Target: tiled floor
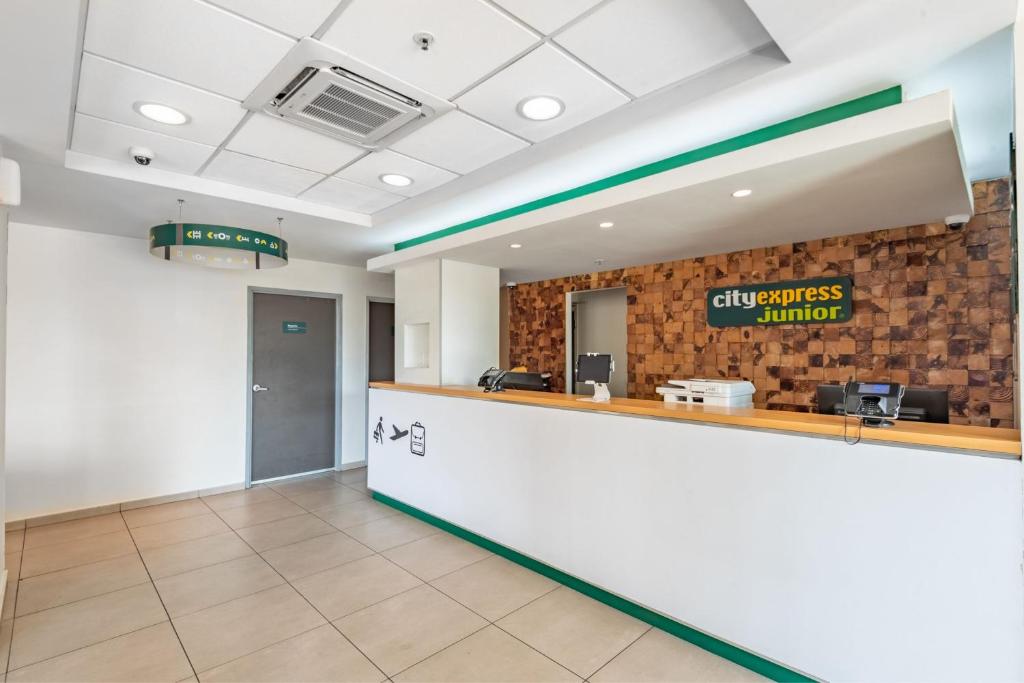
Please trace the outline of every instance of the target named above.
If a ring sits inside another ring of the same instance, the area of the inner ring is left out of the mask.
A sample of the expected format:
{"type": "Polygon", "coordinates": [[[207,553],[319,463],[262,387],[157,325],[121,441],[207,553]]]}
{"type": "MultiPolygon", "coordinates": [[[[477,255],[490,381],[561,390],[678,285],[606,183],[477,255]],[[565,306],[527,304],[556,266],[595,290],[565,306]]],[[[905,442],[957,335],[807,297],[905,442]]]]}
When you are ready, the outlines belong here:
{"type": "Polygon", "coordinates": [[[9,581],[0,626],[0,680],[15,681],[568,681],[759,681],[756,675],[497,556],[369,499],[364,470],[349,470],[240,491],[31,528],[7,534],[9,581]]]}

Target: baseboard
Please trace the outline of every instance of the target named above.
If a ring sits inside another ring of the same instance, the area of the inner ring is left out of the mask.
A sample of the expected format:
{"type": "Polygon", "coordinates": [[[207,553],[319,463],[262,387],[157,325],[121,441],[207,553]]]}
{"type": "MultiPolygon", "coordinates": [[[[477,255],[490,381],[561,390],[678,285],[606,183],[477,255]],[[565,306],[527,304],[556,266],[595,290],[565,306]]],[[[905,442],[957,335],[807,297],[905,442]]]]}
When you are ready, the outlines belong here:
{"type": "Polygon", "coordinates": [[[593,585],[533,558],[409,505],[378,492],[372,492],[374,499],[470,542],[577,591],[714,654],[775,681],[792,682],[814,682],[812,678],[684,624],[620,596],[593,585]]]}
{"type": "Polygon", "coordinates": [[[367,460],[363,460],[354,462],[344,463],[340,466],[340,471],[363,468],[367,466],[367,460]]]}
{"type": "Polygon", "coordinates": [[[244,482],[231,484],[158,496],[67,511],[6,522],[6,530],[10,531],[87,518],[115,512],[130,510],[200,497],[207,496],[244,489],[244,482]]]}

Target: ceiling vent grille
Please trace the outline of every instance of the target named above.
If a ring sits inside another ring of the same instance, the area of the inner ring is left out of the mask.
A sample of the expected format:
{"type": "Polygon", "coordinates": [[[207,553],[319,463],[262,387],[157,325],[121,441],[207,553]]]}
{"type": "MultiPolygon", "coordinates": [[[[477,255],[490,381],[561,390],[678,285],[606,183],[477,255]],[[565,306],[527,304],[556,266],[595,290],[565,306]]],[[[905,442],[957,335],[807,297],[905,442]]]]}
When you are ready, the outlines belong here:
{"type": "Polygon", "coordinates": [[[343,140],[367,147],[376,147],[380,140],[419,119],[433,114],[433,110],[421,103],[340,67],[323,68],[307,65],[264,109],[268,112],[343,140]]]}

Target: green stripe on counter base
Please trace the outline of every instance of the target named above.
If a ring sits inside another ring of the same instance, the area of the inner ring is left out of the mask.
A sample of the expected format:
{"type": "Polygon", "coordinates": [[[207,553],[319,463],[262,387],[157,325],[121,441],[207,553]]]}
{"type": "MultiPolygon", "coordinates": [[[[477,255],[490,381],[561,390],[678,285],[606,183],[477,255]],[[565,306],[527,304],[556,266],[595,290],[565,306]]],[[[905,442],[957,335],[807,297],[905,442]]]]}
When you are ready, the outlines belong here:
{"type": "Polygon", "coordinates": [[[893,87],[721,141],[654,162],[567,190],[494,213],[394,244],[394,250],[398,251],[505,219],[590,194],[659,173],[831,123],[903,102],[901,85],[893,87]]]}
{"type": "Polygon", "coordinates": [[[808,682],[814,679],[711,636],[609,592],[502,545],[381,493],[373,492],[372,497],[376,500],[468,541],[605,604],[772,680],[788,682],[808,682]]]}

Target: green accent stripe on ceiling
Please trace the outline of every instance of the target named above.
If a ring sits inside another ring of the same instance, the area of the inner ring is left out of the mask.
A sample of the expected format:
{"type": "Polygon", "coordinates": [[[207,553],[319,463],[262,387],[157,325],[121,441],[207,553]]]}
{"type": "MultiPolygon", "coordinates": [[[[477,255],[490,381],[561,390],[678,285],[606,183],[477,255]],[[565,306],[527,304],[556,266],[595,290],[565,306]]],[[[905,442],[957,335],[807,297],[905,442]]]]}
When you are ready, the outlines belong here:
{"type": "Polygon", "coordinates": [[[542,208],[590,194],[659,173],[718,156],[896,104],[902,103],[902,89],[899,85],[718,142],[657,161],[564,191],[475,219],[396,243],[393,248],[398,251],[542,208]]]}
{"type": "Polygon", "coordinates": [[[584,581],[578,578],[407,504],[375,491],[371,494],[374,499],[470,542],[629,615],[774,681],[812,683],[813,679],[772,661],[709,635],[584,581]]]}

